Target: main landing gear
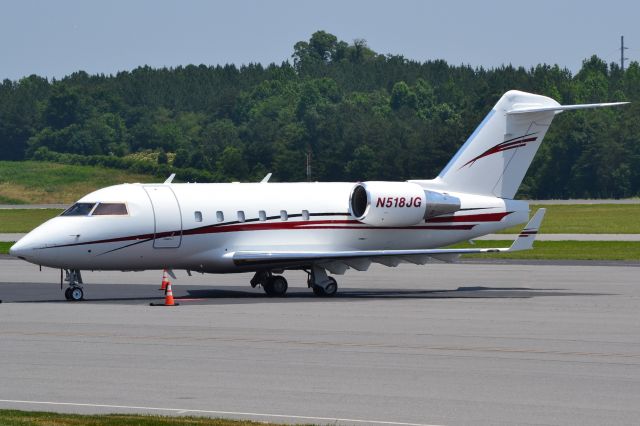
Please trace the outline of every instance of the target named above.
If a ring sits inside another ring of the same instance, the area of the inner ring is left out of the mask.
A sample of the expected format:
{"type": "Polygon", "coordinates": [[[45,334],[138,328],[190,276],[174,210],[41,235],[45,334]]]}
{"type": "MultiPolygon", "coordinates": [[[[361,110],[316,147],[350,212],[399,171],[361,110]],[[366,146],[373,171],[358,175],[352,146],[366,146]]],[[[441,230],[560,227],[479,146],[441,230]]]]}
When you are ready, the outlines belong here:
{"type": "Polygon", "coordinates": [[[327,275],[325,269],[314,265],[308,272],[308,279],[307,283],[315,295],[321,297],[330,297],[335,295],[338,290],[338,285],[336,280],[332,277],[327,275]]]}
{"type": "MultiPolygon", "coordinates": [[[[338,285],[336,280],[332,277],[327,275],[325,270],[320,267],[314,266],[309,269],[305,269],[308,275],[307,285],[313,292],[316,296],[323,297],[330,297],[335,295],[338,290],[338,285]]],[[[274,297],[285,297],[288,287],[287,280],[281,275],[275,275],[270,271],[257,271],[250,282],[252,287],[254,288],[260,285],[263,289],[267,296],[274,297]]]]}
{"type": "Polygon", "coordinates": [[[288,289],[288,284],[286,279],[280,275],[274,275],[269,271],[258,271],[250,281],[252,288],[261,285],[267,296],[274,297],[284,297],[288,289]]]}
{"type": "Polygon", "coordinates": [[[65,272],[65,276],[64,281],[68,282],[68,286],[65,292],[65,298],[70,301],[79,301],[83,300],[83,290],[82,286],[83,282],[80,270],[74,269],[70,270],[68,268],[65,272]]]}

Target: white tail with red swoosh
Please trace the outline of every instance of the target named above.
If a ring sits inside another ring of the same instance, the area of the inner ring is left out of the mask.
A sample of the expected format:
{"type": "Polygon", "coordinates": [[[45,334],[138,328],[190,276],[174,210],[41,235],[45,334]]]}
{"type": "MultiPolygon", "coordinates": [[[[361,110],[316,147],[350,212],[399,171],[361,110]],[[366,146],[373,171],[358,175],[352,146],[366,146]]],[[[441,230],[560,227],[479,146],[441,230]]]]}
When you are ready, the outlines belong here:
{"type": "Polygon", "coordinates": [[[515,195],[555,115],[565,110],[570,110],[613,106],[625,104],[626,102],[575,105],[564,106],[549,97],[512,90],[504,94],[436,179],[428,182],[449,191],[494,196],[501,198],[512,199],[515,195]]]}

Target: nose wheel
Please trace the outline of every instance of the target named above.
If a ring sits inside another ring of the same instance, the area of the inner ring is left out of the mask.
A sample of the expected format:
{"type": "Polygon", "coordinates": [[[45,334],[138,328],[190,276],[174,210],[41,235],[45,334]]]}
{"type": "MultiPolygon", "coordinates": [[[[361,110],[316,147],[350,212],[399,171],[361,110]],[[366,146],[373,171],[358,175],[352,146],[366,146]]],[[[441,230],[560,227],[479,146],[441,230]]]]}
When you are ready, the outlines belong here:
{"type": "MultiPolygon", "coordinates": [[[[68,286],[64,293],[66,300],[73,301],[79,301],[83,300],[84,296],[82,285],[83,283],[81,274],[79,270],[75,269],[73,270],[66,270],[64,281],[68,282],[68,286]]],[[[62,272],[61,274],[61,287],[62,285],[62,272]]]]}
{"type": "Polygon", "coordinates": [[[68,287],[65,291],[65,298],[70,301],[79,301],[83,300],[83,290],[81,287],[77,286],[71,286],[73,287],[68,287]]]}

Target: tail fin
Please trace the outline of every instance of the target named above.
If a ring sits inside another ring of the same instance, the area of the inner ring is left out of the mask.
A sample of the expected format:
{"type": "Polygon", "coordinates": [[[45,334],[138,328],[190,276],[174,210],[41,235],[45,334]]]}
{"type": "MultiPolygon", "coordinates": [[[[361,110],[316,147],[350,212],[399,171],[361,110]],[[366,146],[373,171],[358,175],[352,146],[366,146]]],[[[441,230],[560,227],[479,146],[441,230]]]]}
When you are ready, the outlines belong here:
{"type": "Polygon", "coordinates": [[[591,108],[624,104],[625,103],[596,104],[563,106],[549,97],[513,90],[505,93],[457,153],[442,171],[434,182],[447,190],[494,196],[502,198],[513,198],[517,191],[555,115],[564,110],[591,108]]]}

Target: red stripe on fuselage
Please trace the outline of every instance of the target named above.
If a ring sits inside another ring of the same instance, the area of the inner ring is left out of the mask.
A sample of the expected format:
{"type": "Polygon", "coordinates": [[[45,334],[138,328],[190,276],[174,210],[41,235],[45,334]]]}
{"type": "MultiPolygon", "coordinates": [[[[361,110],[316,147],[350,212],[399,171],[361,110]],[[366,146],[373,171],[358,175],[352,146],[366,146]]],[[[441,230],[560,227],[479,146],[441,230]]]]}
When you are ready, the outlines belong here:
{"type": "Polygon", "coordinates": [[[266,222],[211,225],[182,231],[163,232],[155,234],[148,234],[116,238],[54,246],[61,247],[141,240],[150,240],[172,236],[179,236],[198,235],[235,232],[276,230],[330,229],[348,229],[389,230],[393,229],[402,230],[470,230],[478,223],[459,225],[444,225],[444,223],[467,222],[494,222],[499,221],[511,212],[500,212],[483,214],[440,217],[432,218],[426,221],[425,225],[421,225],[402,227],[384,227],[367,225],[355,220],[331,220],[266,222]],[[438,223],[438,225],[429,225],[432,223],[438,223]]]}

